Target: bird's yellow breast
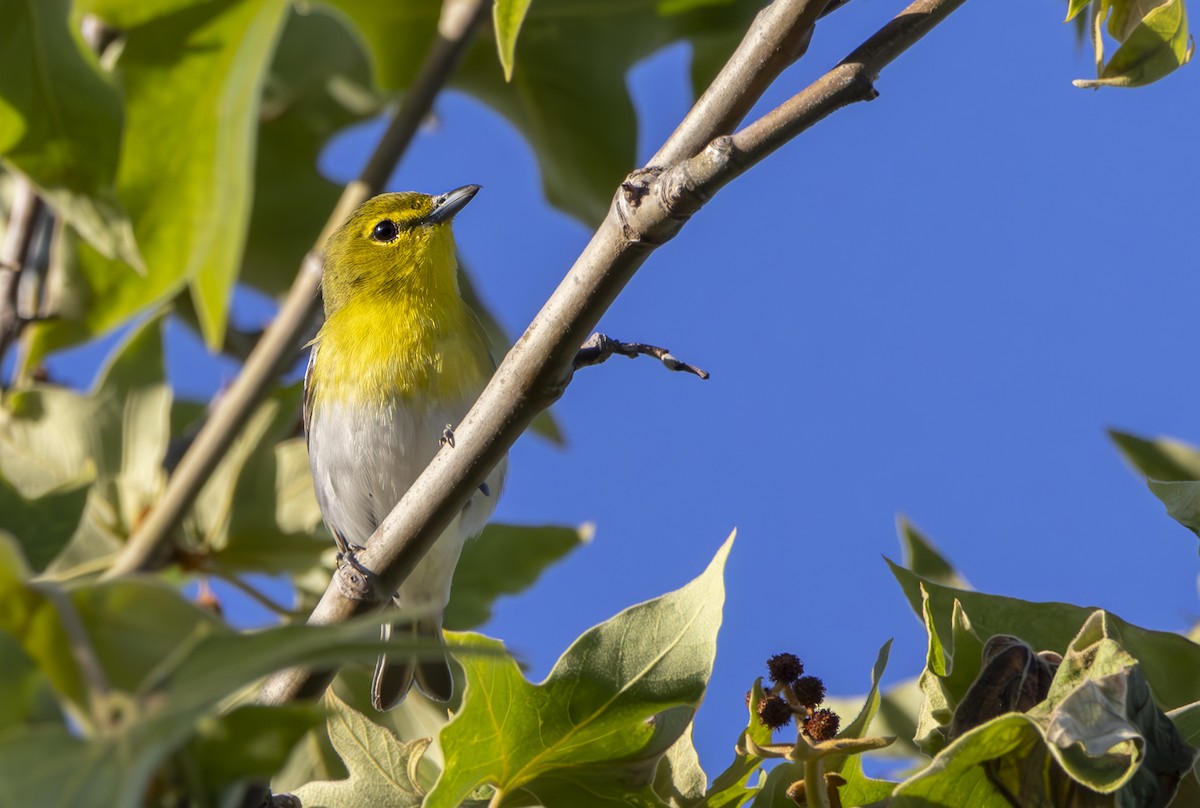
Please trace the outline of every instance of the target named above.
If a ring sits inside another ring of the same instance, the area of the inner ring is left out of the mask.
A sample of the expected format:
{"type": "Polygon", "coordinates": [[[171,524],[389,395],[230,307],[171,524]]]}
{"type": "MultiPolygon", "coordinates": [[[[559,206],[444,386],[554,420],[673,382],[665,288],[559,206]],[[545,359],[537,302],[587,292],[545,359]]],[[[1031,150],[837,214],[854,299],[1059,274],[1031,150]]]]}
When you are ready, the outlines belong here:
{"type": "Polygon", "coordinates": [[[492,372],[492,362],[480,324],[461,300],[439,301],[405,297],[349,303],[329,317],[315,341],[313,409],[319,411],[323,402],[336,401],[344,404],[383,407],[398,401],[416,401],[427,404],[468,399],[478,394],[492,372]]]}

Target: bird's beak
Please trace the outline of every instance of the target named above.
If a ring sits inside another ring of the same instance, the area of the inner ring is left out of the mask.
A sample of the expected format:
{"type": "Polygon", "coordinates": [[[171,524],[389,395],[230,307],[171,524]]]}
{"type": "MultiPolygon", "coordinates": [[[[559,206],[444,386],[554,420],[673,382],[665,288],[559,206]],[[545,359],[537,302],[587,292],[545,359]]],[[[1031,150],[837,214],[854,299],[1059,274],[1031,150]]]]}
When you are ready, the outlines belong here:
{"type": "Polygon", "coordinates": [[[466,185],[435,197],[433,203],[433,208],[426,218],[427,222],[438,224],[450,221],[475,195],[480,189],[480,185],[466,185]]]}

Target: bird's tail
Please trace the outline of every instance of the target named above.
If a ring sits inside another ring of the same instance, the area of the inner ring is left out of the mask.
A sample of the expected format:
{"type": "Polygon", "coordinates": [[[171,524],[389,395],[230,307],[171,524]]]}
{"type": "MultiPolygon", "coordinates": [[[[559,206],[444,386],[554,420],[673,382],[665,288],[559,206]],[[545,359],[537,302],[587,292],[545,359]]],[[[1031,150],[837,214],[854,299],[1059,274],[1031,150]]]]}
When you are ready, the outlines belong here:
{"type": "Polygon", "coordinates": [[[438,702],[448,702],[453,694],[453,683],[439,618],[430,617],[419,620],[382,624],[380,637],[385,641],[402,638],[435,641],[441,646],[441,652],[427,651],[418,656],[407,654],[383,654],[378,659],[372,681],[372,704],[377,710],[384,711],[390,709],[403,701],[414,682],[427,697],[438,702]]]}

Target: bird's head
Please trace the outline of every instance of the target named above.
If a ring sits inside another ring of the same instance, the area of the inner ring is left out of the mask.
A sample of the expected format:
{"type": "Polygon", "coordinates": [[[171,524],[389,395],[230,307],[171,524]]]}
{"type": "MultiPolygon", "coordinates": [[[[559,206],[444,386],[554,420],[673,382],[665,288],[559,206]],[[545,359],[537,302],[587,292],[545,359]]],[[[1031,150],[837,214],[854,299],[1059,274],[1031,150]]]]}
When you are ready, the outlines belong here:
{"type": "Polygon", "coordinates": [[[354,300],[382,300],[393,296],[458,294],[455,251],[450,220],[478,193],[479,185],[468,185],[437,196],[409,192],[382,194],[364,202],[330,238],[326,246],[326,259],[322,286],[327,316],[354,300]]]}

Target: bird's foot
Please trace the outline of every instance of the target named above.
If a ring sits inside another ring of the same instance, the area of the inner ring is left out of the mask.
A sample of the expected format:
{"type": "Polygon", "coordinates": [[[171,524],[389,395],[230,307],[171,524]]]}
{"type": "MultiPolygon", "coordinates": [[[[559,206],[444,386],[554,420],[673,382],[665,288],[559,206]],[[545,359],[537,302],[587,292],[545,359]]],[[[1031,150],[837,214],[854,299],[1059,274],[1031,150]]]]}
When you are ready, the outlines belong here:
{"type": "Polygon", "coordinates": [[[447,424],[444,429],[439,439],[439,446],[449,446],[454,449],[455,445],[455,437],[453,427],[451,424],[447,424]]]}
{"type": "Polygon", "coordinates": [[[335,576],[340,593],[349,600],[364,601],[372,600],[377,578],[376,574],[358,561],[355,552],[366,549],[360,545],[346,543],[346,550],[339,553],[338,558],[338,567],[335,576]]]}

